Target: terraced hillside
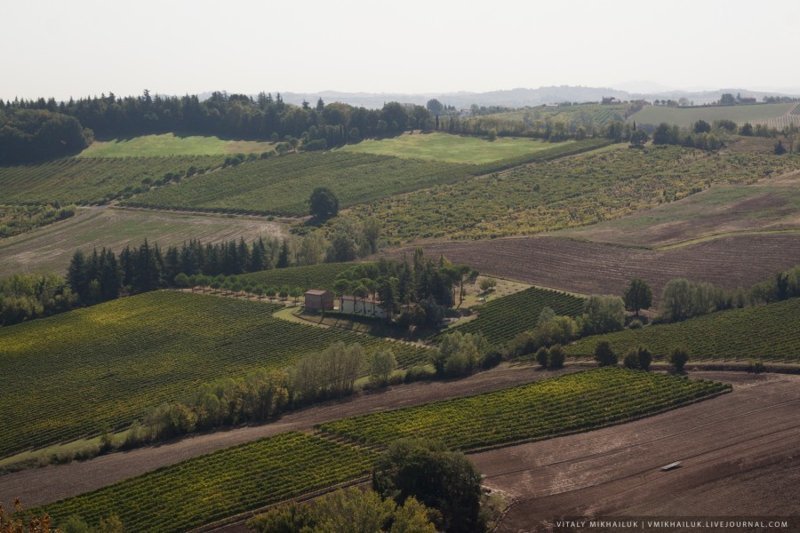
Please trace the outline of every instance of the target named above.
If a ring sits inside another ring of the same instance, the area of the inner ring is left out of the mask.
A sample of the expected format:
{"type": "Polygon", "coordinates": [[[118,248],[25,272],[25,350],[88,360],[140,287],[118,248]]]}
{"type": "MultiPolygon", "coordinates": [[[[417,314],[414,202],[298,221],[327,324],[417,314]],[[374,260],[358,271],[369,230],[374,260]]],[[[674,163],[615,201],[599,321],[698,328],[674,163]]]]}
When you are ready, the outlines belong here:
{"type": "Polygon", "coordinates": [[[0,441],[0,457],[22,450],[99,433],[108,428],[124,428],[147,411],[163,402],[181,399],[191,395],[199,384],[230,376],[238,376],[257,368],[284,368],[305,354],[320,351],[335,342],[361,343],[368,353],[382,347],[391,347],[402,367],[426,358],[427,351],[422,348],[332,329],[326,329],[283,321],[272,316],[277,307],[270,304],[194,294],[162,291],[125,298],[47,318],[0,329],[0,412],[5,413],[0,441]]]}

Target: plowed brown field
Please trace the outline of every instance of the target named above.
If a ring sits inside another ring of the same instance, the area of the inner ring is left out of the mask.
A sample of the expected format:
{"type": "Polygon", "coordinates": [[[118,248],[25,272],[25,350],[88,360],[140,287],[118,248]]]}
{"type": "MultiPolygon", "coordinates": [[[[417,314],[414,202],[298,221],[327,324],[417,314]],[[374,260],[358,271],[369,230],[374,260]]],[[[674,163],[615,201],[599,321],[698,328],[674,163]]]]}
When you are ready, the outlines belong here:
{"type": "MultiPolygon", "coordinates": [[[[427,255],[434,257],[443,255],[452,261],[472,265],[482,273],[518,280],[540,286],[584,294],[621,294],[632,277],[639,277],[650,283],[657,299],[666,281],[682,276],[697,281],[708,281],[725,288],[749,287],[781,271],[800,263],[800,235],[790,234],[771,235],[746,235],[727,237],[660,251],[551,237],[512,238],[483,241],[453,241],[420,245],[427,255]]],[[[388,254],[397,257],[413,252],[413,247],[393,251],[388,254]]]]}

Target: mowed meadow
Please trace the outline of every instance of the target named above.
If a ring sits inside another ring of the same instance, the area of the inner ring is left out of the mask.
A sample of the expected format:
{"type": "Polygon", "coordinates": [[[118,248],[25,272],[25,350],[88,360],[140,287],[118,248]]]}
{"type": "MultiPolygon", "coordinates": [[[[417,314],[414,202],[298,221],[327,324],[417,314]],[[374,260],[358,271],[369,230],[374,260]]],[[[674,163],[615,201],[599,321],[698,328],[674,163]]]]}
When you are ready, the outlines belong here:
{"type": "MultiPolygon", "coordinates": [[[[392,156],[402,158],[432,160],[454,163],[481,164],[510,159],[518,159],[551,148],[553,144],[542,140],[526,138],[499,137],[491,141],[482,137],[452,135],[438,132],[428,133],[404,134],[393,138],[365,140],[356,144],[347,145],[340,150],[344,151],[392,156]]],[[[564,144],[571,142],[566,140],[564,144]]]]}
{"type": "Polygon", "coordinates": [[[273,151],[274,143],[259,141],[221,139],[215,136],[179,135],[172,133],[148,135],[117,139],[105,140],[97,140],[82,152],[78,157],[143,157],[166,156],[220,155],[260,153],[273,151]]]}
{"type": "Polygon", "coordinates": [[[266,303],[162,290],[121,299],[31,322],[0,328],[0,409],[4,414],[4,430],[0,438],[0,458],[26,449],[98,434],[106,429],[121,429],[163,402],[187,399],[200,384],[228,377],[240,377],[249,371],[260,368],[284,369],[304,355],[321,351],[335,342],[360,343],[368,353],[383,348],[392,350],[402,367],[426,360],[428,352],[425,348],[363,335],[287,322],[271,316],[280,307],[266,303]]]}

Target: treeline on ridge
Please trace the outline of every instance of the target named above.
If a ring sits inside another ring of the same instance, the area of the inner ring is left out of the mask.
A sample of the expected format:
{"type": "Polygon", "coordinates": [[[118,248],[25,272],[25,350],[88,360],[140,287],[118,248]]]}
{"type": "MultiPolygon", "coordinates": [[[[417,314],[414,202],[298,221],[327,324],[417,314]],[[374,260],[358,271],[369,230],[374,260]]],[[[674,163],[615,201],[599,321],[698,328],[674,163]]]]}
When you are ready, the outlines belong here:
{"type": "Polygon", "coordinates": [[[409,129],[432,129],[434,122],[432,114],[423,106],[388,102],[379,110],[338,103],[325,104],[321,99],[313,106],[307,103],[297,106],[285,103],[279,95],[261,93],[255,98],[246,95],[215,92],[205,101],[194,95],[179,97],[152,95],[146,90],[142,96],[117,97],[113,94],[58,102],[54,99],[0,101],[0,164],[30,162],[77,153],[91,143],[93,133],[104,138],[118,138],[169,132],[199,135],[210,135],[240,139],[283,140],[302,139],[306,149],[321,149],[359,141],[364,138],[398,134],[409,129]],[[27,150],[20,151],[23,141],[18,139],[25,139],[27,150]],[[44,132],[37,136],[30,132],[44,132]]]}

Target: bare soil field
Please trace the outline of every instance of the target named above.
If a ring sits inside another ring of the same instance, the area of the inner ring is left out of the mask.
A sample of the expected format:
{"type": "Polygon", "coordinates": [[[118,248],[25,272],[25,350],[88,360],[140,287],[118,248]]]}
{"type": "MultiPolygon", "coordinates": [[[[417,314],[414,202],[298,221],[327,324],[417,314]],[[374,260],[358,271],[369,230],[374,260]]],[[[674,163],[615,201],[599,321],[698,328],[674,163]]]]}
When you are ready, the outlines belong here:
{"type": "Polygon", "coordinates": [[[118,252],[127,245],[139,245],[146,237],[151,243],[156,242],[161,246],[179,245],[190,239],[198,239],[210,243],[239,238],[250,240],[263,236],[281,236],[286,234],[286,225],[263,218],[181,213],[180,212],[101,208],[80,209],[74,217],[9,238],[0,239],[0,277],[14,273],[31,272],[65,272],[75,250],[80,248],[90,252],[93,247],[106,247],[118,252]]]}
{"type": "Polygon", "coordinates": [[[697,371],[693,376],[730,382],[735,386],[733,392],[711,400],[636,421],[599,430],[475,454],[470,457],[485,477],[485,484],[508,495],[514,501],[499,530],[513,532],[545,530],[544,524],[560,517],[707,516],[795,516],[794,528],[800,526],[800,459],[796,445],[800,440],[800,376],[760,375],[697,371]],[[665,472],[659,468],[675,461],[681,461],[680,468],[665,472]]]}
{"type": "Polygon", "coordinates": [[[729,185],[716,186],[678,201],[640,212],[618,219],[580,228],[561,231],[554,235],[623,245],[659,248],[736,233],[796,232],[800,234],[800,172],[779,177],[762,180],[755,184],[743,186],[729,185]]]}
{"type": "MultiPolygon", "coordinates": [[[[671,279],[681,277],[697,281],[708,281],[725,288],[749,287],[781,271],[800,263],[800,234],[775,234],[771,235],[745,235],[725,237],[661,251],[552,237],[513,238],[479,241],[453,241],[420,245],[426,254],[435,257],[443,255],[452,261],[471,265],[484,274],[508,278],[543,287],[584,294],[622,294],[631,278],[639,277],[651,284],[655,298],[659,297],[664,284],[671,279]]],[[[397,258],[412,252],[412,247],[390,251],[386,254],[397,258]]]]}
{"type": "Polygon", "coordinates": [[[541,372],[530,366],[516,366],[502,365],[497,368],[455,381],[419,383],[394,387],[384,391],[358,395],[348,399],[323,404],[287,414],[272,423],[204,434],[165,444],[106,455],[88,461],[21,471],[0,476],[0,504],[8,507],[18,496],[26,507],[38,506],[100,488],[152,470],[224,448],[289,431],[310,431],[316,424],[356,415],[422,404],[449,398],[472,395],[510,387],[552,377],[561,373],[576,371],[580,367],[572,367],[559,372],[541,372]]]}

